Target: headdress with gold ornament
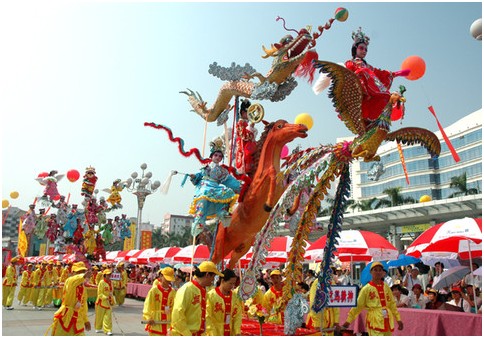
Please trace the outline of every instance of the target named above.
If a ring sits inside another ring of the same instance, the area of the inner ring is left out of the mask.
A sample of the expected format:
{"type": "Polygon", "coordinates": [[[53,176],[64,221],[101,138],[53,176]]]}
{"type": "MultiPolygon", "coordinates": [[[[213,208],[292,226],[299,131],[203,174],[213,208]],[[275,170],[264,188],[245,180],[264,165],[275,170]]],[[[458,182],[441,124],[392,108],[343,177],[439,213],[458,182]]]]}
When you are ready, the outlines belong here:
{"type": "Polygon", "coordinates": [[[353,46],[355,46],[359,44],[360,43],[364,43],[367,45],[369,45],[370,38],[361,30],[361,28],[360,26],[356,32],[352,32],[352,38],[354,42],[353,46]]]}
{"type": "Polygon", "coordinates": [[[219,136],[211,141],[210,144],[210,158],[217,151],[222,153],[223,155],[225,152],[225,143],[222,137],[219,136]]]}
{"type": "Polygon", "coordinates": [[[91,166],[90,166],[86,168],[85,172],[87,173],[91,172],[95,174],[96,172],[95,168],[91,166]]]}

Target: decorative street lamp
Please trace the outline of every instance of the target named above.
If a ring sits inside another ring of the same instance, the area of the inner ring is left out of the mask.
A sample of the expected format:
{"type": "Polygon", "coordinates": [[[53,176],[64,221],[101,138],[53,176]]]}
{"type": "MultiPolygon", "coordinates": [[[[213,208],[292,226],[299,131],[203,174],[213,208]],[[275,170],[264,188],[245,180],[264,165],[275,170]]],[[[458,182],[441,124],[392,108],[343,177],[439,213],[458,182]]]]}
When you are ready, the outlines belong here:
{"type": "Polygon", "coordinates": [[[136,233],[134,243],[136,249],[140,249],[141,240],[140,235],[141,237],[142,210],[147,196],[153,193],[160,187],[161,183],[157,180],[153,182],[151,181],[152,173],[148,172],[144,173],[147,168],[146,162],[140,165],[142,172],[141,176],[139,178],[137,172],[132,172],[131,177],[126,180],[126,189],[136,195],[138,204],[137,223],[136,233]]]}

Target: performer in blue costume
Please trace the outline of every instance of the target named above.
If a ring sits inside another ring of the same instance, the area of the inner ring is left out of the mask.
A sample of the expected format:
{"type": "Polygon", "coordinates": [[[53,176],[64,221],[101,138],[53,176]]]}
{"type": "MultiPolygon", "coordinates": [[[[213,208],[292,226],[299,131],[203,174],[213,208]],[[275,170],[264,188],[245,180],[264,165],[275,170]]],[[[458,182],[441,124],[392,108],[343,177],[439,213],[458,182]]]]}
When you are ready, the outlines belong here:
{"type": "Polygon", "coordinates": [[[208,229],[205,224],[207,219],[218,217],[222,219],[229,216],[230,209],[237,200],[241,187],[241,183],[231,175],[227,169],[220,165],[224,156],[222,147],[211,142],[211,152],[210,157],[212,162],[196,174],[190,174],[190,180],[196,187],[193,201],[190,207],[189,213],[194,216],[194,221],[192,225],[192,235],[195,237],[208,229]]]}

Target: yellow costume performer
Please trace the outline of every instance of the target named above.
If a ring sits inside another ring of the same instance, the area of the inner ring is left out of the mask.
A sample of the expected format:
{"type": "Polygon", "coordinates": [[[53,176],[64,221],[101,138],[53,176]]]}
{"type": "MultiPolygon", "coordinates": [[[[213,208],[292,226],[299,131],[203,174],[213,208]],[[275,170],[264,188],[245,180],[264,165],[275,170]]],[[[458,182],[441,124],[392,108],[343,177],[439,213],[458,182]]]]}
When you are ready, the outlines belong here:
{"type": "Polygon", "coordinates": [[[177,291],[175,298],[172,314],[172,335],[199,336],[205,334],[206,324],[206,287],[210,286],[213,282],[215,275],[224,276],[217,269],[215,264],[210,261],[203,261],[195,270],[195,277],[192,281],[185,284],[177,291]]]}
{"type": "Polygon", "coordinates": [[[43,301],[41,301],[42,305],[45,306],[53,304],[53,287],[56,283],[57,279],[56,277],[56,273],[54,269],[54,263],[53,261],[49,261],[47,265],[47,271],[46,271],[44,283],[46,288],[44,290],[44,296],[43,301]]]}
{"type": "Polygon", "coordinates": [[[235,285],[237,277],[233,271],[229,269],[222,271],[223,275],[220,286],[212,290],[207,293],[207,308],[206,312],[207,330],[207,336],[235,336],[240,335],[241,331],[242,317],[242,313],[243,307],[241,301],[232,290],[235,285]]]}
{"type": "Polygon", "coordinates": [[[33,274],[33,286],[30,299],[35,309],[42,309],[43,305],[43,301],[45,293],[44,292],[45,290],[44,285],[46,270],[47,272],[46,266],[47,262],[42,262],[39,268],[36,269],[33,274]]]}
{"type": "Polygon", "coordinates": [[[124,268],[124,264],[120,262],[117,266],[117,269],[121,276],[121,280],[113,280],[114,295],[116,300],[116,303],[120,306],[124,304],[126,293],[128,278],[126,270],[124,268]]]}
{"type": "Polygon", "coordinates": [[[55,307],[59,307],[61,304],[62,297],[62,293],[64,282],[61,282],[62,270],[62,266],[61,262],[57,261],[55,265],[54,272],[54,283],[55,287],[52,292],[53,303],[55,307]]]}
{"type": "Polygon", "coordinates": [[[104,279],[99,282],[97,294],[97,299],[95,309],[95,327],[96,333],[100,333],[103,331],[108,335],[112,335],[112,310],[111,306],[114,305],[114,300],[112,283],[110,279],[111,273],[112,273],[110,269],[103,270],[104,279]]]}
{"type": "Polygon", "coordinates": [[[30,299],[30,295],[32,290],[32,280],[33,274],[32,267],[33,269],[33,264],[29,263],[27,266],[27,270],[22,271],[22,275],[19,292],[17,296],[19,303],[20,304],[24,304],[22,305],[26,306],[30,299]]]}
{"type": "MultiPolygon", "coordinates": [[[[324,310],[317,313],[312,309],[314,302],[318,285],[318,281],[316,278],[311,285],[309,297],[310,303],[310,311],[305,325],[309,328],[313,328],[317,329],[322,328],[332,328],[337,325],[339,325],[340,308],[334,307],[324,308],[324,310]]],[[[334,331],[329,332],[324,332],[325,335],[330,336],[334,336],[334,331]]]]}
{"type": "Polygon", "coordinates": [[[264,308],[271,313],[267,321],[271,323],[278,324],[284,324],[284,311],[285,307],[282,303],[282,297],[283,293],[282,288],[282,273],[278,270],[273,270],[270,275],[273,286],[264,294],[263,303],[264,308]]]}
{"type": "Polygon", "coordinates": [[[173,268],[166,267],[158,271],[159,279],[157,279],[158,284],[152,286],[145,299],[143,311],[143,319],[149,322],[144,329],[151,335],[170,335],[169,333],[171,321],[171,316],[176,292],[169,283],[175,280],[173,268]]]}
{"type": "Polygon", "coordinates": [[[370,336],[384,335],[391,336],[394,329],[394,317],[397,321],[399,330],[403,329],[403,325],[391,290],[388,285],[383,282],[384,273],[383,266],[380,262],[374,262],[371,266],[370,272],[372,276],[372,280],[361,289],[358,296],[357,305],[350,310],[346,321],[343,325],[343,328],[347,328],[351,322],[355,320],[358,315],[363,309],[367,309],[366,321],[367,331],[370,336]]]}
{"type": "Polygon", "coordinates": [[[17,283],[17,271],[15,266],[19,263],[19,257],[15,257],[10,260],[10,264],[8,266],[6,270],[5,276],[2,283],[2,304],[5,309],[10,310],[14,309],[12,306],[14,300],[17,283]]]}
{"type": "Polygon", "coordinates": [[[73,273],[75,274],[67,279],[64,286],[62,296],[62,304],[61,306],[54,315],[54,320],[52,326],[52,336],[80,336],[84,335],[84,330],[90,331],[91,327],[88,318],[88,311],[86,290],[84,286],[84,281],[88,279],[90,274],[83,262],[76,262],[73,266],[73,273]]]}

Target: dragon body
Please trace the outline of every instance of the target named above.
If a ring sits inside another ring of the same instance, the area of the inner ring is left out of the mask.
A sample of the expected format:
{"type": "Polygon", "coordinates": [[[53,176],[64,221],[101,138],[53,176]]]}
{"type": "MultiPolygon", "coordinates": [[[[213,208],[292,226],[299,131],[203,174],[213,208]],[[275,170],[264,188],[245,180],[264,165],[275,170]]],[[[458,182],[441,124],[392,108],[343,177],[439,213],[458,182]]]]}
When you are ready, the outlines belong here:
{"type": "Polygon", "coordinates": [[[218,119],[221,114],[229,108],[232,97],[237,96],[259,100],[270,100],[274,102],[283,100],[298,85],[293,76],[308,76],[311,82],[314,71],[312,60],[317,59],[317,53],[312,49],[316,44],[316,39],[322,34],[323,30],[330,28],[334,20],[332,17],[325,25],[318,27],[319,32],[311,33],[306,27],[296,32],[297,36],[286,35],[277,43],[271,45],[269,49],[263,47],[265,54],[263,58],[274,57],[272,66],[265,76],[254,70],[248,63],[243,67],[233,64],[228,68],[221,67],[214,63],[210,67],[209,72],[227,82],[223,84],[214,103],[211,107],[207,107],[207,102],[203,101],[199,93],[189,90],[180,92],[188,95],[188,101],[195,112],[208,122],[212,122],[218,119]],[[256,78],[259,82],[251,81],[256,78]]]}

